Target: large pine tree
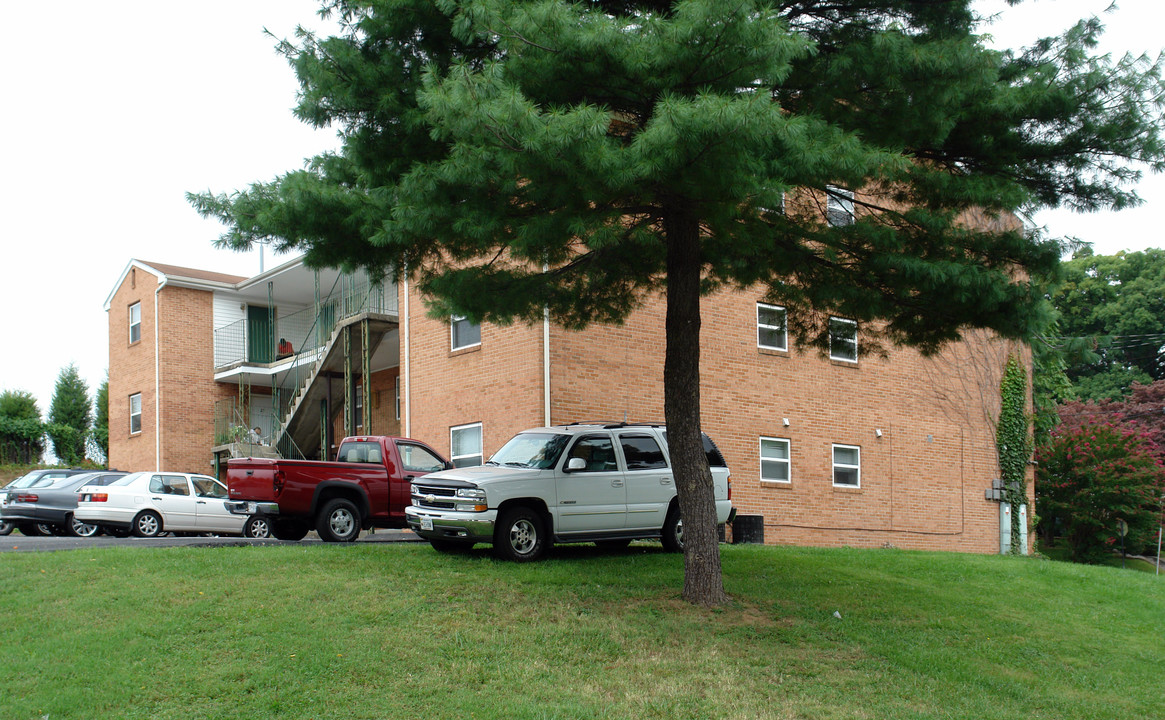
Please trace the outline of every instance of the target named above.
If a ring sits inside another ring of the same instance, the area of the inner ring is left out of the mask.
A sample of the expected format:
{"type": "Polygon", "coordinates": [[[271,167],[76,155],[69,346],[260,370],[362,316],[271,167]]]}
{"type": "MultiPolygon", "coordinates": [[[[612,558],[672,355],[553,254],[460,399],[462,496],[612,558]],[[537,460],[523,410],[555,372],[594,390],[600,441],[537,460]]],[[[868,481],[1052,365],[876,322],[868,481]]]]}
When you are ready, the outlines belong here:
{"type": "Polygon", "coordinates": [[[685,527],[685,598],[705,605],[724,602],[709,472],[699,442],[700,296],[720,286],[763,287],[770,300],[790,308],[791,332],[801,341],[826,346],[831,313],[859,320],[867,342],[907,344],[932,352],[970,327],[986,327],[1008,337],[1025,337],[1041,319],[1040,293],[1025,278],[1054,271],[1060,248],[1004,221],[1013,211],[1062,204],[1086,209],[1132,205],[1130,158],[1162,167],[1160,68],[1144,59],[1112,61],[1091,56],[1100,27],[1092,20],[1020,54],[986,49],[969,0],[756,1],[752,0],[326,0],[324,6],[341,24],[333,38],[305,34],[281,46],[302,81],[297,116],[317,126],[339,125],[344,146],[298,170],[234,194],[190,196],[198,210],[228,223],[221,244],[244,249],[258,240],[305,251],[308,264],[357,266],[412,277],[431,299],[432,313],[499,322],[540,320],[545,307],[565,327],[620,321],[649,293],[667,293],[665,411],[685,527]],[[848,211],[852,192],[854,223],[827,210],[848,211]]]}

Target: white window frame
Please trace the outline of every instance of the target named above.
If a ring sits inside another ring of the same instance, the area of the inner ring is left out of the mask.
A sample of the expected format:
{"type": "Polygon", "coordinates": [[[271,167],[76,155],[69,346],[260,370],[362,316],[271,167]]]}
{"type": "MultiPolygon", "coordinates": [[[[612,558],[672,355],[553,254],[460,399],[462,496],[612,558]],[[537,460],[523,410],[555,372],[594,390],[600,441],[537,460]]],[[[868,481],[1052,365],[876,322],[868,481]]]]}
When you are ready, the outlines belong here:
{"type": "Polygon", "coordinates": [[[457,467],[469,467],[466,465],[459,465],[457,461],[466,458],[478,458],[476,465],[482,465],[484,462],[484,436],[482,428],[482,422],[453,426],[450,429],[450,461],[457,467]],[[454,441],[454,434],[459,431],[465,431],[476,427],[478,434],[480,452],[471,454],[454,455],[455,442],[454,441]]]}
{"type": "Polygon", "coordinates": [[[129,395],[129,427],[130,435],[136,435],[142,433],[142,401],[141,392],[129,395]],[[137,430],[134,429],[134,418],[137,417],[137,430]],[[137,404],[137,413],[134,412],[135,397],[137,404]]]}
{"type": "Polygon", "coordinates": [[[458,323],[465,322],[471,327],[475,325],[467,322],[466,316],[453,315],[450,319],[450,332],[451,350],[455,351],[480,346],[481,344],[481,328],[480,324],[476,324],[478,331],[478,338],[476,342],[462,344],[458,346],[458,341],[456,328],[458,323]]]}
{"type": "Polygon", "coordinates": [[[141,301],[130,304],[128,310],[129,328],[128,332],[129,344],[131,345],[141,341],[141,301]],[[133,322],[136,308],[137,322],[133,322]],[[137,329],[137,338],[133,337],[135,328],[137,329]]]}
{"type": "Polygon", "coordinates": [[[832,483],[834,487],[851,488],[861,488],[861,446],[833,443],[831,449],[832,483]],[[836,449],[856,450],[858,461],[856,465],[838,463],[836,457],[836,449]],[[852,484],[848,483],[839,483],[836,481],[838,468],[851,470],[855,470],[857,475],[856,482],[852,484]]]}
{"type": "Polygon", "coordinates": [[[829,185],[826,191],[826,220],[829,225],[837,227],[852,225],[855,221],[854,192],[837,186],[829,185]],[[839,220],[835,223],[835,217],[839,220]],[[844,216],[845,220],[841,221],[844,216]]]}
{"type": "Polygon", "coordinates": [[[761,302],[757,301],[757,347],[763,349],[783,351],[788,351],[787,311],[785,307],[761,302]],[[762,309],[775,310],[781,312],[784,318],[784,323],[783,327],[779,327],[763,323],[761,320],[761,313],[762,309]],[[780,346],[772,345],[766,345],[761,342],[761,329],[779,331],[782,338],[780,346]]]}
{"type": "Polygon", "coordinates": [[[792,483],[791,462],[791,440],[787,438],[760,436],[758,444],[758,455],[760,466],[760,482],[787,485],[792,483]],[[783,463],[786,469],[786,479],[768,478],[764,477],[764,467],[766,462],[783,463]],[[773,443],[782,443],[785,447],[786,458],[765,458],[764,453],[764,446],[766,442],[773,443]]]}
{"type": "Polygon", "coordinates": [[[859,351],[857,321],[846,318],[831,316],[829,319],[829,346],[830,359],[841,362],[854,363],[858,363],[859,351]],[[852,335],[853,341],[853,357],[835,355],[834,342],[835,335],[833,329],[835,322],[852,325],[853,331],[852,335]]]}

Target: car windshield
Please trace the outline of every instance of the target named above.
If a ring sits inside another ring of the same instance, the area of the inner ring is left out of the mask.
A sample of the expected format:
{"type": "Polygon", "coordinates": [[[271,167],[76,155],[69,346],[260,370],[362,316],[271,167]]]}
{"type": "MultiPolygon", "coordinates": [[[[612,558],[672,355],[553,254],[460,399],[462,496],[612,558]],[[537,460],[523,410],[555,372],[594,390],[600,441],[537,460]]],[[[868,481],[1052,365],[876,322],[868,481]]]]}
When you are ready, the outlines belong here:
{"type": "Polygon", "coordinates": [[[569,439],[570,435],[551,433],[523,433],[514,437],[493,455],[488,464],[541,469],[552,468],[557,462],[569,439]]]}
{"type": "Polygon", "coordinates": [[[47,472],[39,471],[27,474],[15,480],[7,486],[10,489],[15,489],[46,486],[58,478],[47,472]]]}

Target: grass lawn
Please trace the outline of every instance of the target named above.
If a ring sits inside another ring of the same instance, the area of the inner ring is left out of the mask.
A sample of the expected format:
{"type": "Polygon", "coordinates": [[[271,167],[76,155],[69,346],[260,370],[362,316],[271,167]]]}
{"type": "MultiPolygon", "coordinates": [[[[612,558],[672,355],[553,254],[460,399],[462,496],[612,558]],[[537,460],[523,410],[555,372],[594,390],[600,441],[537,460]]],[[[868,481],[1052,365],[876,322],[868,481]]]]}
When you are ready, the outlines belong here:
{"type": "Polygon", "coordinates": [[[560,548],[548,562],[521,566],[492,560],[485,551],[445,557],[420,544],[382,544],[193,548],[123,548],[0,555],[0,713],[4,720],[83,718],[427,718],[475,719],[672,718],[1055,718],[1165,718],[1165,580],[1141,573],[1032,559],[898,551],[722,546],[725,583],[735,602],[721,611],[693,608],[679,600],[683,560],[648,542],[614,554],[586,546],[560,548]]]}

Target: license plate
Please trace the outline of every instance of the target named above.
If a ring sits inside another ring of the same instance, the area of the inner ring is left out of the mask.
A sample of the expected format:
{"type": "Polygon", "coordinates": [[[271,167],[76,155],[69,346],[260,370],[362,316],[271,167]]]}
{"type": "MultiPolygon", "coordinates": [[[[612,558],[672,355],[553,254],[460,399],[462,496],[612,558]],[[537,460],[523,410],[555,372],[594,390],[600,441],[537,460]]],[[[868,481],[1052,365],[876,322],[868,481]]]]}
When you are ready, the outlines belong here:
{"type": "Polygon", "coordinates": [[[421,517],[421,529],[430,531],[433,530],[433,521],[431,517],[421,517]]]}

